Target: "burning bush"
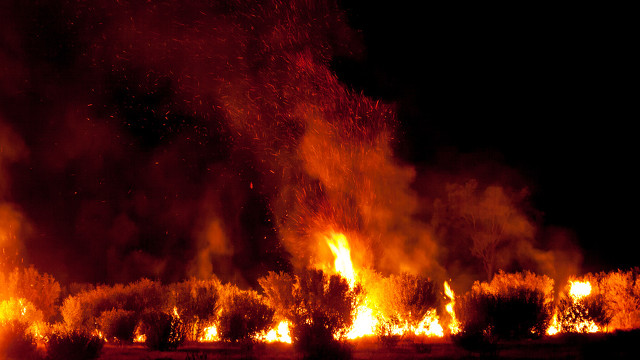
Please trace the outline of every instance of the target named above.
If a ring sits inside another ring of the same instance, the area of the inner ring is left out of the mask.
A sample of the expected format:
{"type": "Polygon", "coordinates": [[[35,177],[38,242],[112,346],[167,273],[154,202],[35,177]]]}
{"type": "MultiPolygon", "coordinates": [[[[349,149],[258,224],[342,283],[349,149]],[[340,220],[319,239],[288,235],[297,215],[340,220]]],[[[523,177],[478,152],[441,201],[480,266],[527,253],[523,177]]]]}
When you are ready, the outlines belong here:
{"type": "Polygon", "coordinates": [[[71,331],[64,333],[53,333],[49,338],[47,345],[47,360],[88,360],[98,358],[105,342],[97,336],[80,331],[71,331]]]}
{"type": "Polygon", "coordinates": [[[26,299],[38,309],[42,314],[44,320],[50,320],[58,312],[57,303],[61,290],[60,286],[53,277],[47,274],[41,274],[33,267],[27,268],[16,268],[6,276],[0,273],[0,300],[5,300],[11,298],[19,298],[26,299]]]}
{"type": "Polygon", "coordinates": [[[629,271],[617,271],[606,273],[600,273],[592,276],[588,276],[594,286],[594,292],[603,296],[606,307],[607,315],[610,319],[608,326],[608,330],[627,330],[640,328],[640,269],[636,268],[629,271]]]}
{"type": "Polygon", "coordinates": [[[219,306],[218,302],[219,298],[218,289],[221,285],[217,279],[214,279],[206,281],[202,280],[191,279],[178,283],[169,285],[169,290],[171,294],[171,304],[175,307],[178,314],[189,330],[187,335],[189,340],[196,340],[201,337],[204,329],[215,320],[219,306]]]}
{"type": "Polygon", "coordinates": [[[497,339],[518,339],[542,336],[548,328],[552,315],[553,291],[553,281],[545,276],[539,276],[529,272],[510,274],[499,272],[490,283],[474,283],[471,291],[466,294],[456,305],[456,312],[460,318],[462,327],[461,340],[465,338],[482,337],[490,341],[497,339]]]}
{"type": "Polygon", "coordinates": [[[266,332],[273,324],[273,320],[274,310],[266,304],[258,294],[254,291],[242,291],[230,285],[225,285],[223,291],[223,305],[219,320],[218,333],[222,340],[235,341],[254,339],[260,332],[266,332]]]}
{"type": "Polygon", "coordinates": [[[283,273],[269,273],[267,277],[261,278],[259,282],[264,291],[268,302],[275,310],[275,316],[279,319],[285,319],[292,324],[292,337],[297,349],[302,352],[305,358],[345,358],[350,352],[335,340],[343,337],[351,327],[362,289],[358,284],[352,289],[346,279],[338,275],[326,276],[322,270],[303,270],[299,275],[293,276],[283,273]]]}
{"type": "Polygon", "coordinates": [[[609,323],[611,316],[607,309],[604,296],[596,291],[592,291],[592,281],[580,281],[570,281],[563,293],[558,305],[557,314],[557,318],[560,328],[564,332],[577,332],[579,333],[596,332],[602,329],[609,323]]]}
{"type": "Polygon", "coordinates": [[[395,327],[405,327],[415,330],[428,313],[436,307],[438,299],[435,286],[431,280],[423,277],[406,273],[399,275],[393,275],[380,281],[381,285],[375,297],[378,306],[379,316],[379,327],[381,330],[388,329],[395,327]]]}
{"type": "Polygon", "coordinates": [[[21,360],[36,359],[37,357],[36,345],[34,337],[28,330],[29,324],[25,322],[16,320],[12,320],[13,321],[0,322],[0,358],[10,360],[21,360]]]}
{"type": "Polygon", "coordinates": [[[328,277],[320,270],[305,270],[297,278],[297,282],[294,287],[293,292],[296,305],[294,309],[292,321],[293,326],[292,337],[299,350],[307,357],[346,357],[349,352],[334,340],[344,338],[353,322],[354,314],[358,306],[359,295],[363,291],[358,284],[352,289],[345,278],[338,275],[332,275],[328,277]]]}
{"type": "Polygon", "coordinates": [[[145,335],[145,344],[149,349],[163,351],[167,351],[175,349],[184,342],[186,334],[186,329],[179,317],[170,315],[160,311],[148,311],[143,314],[140,326],[140,332],[145,335]]]}
{"type": "Polygon", "coordinates": [[[79,329],[91,332],[95,329],[96,322],[103,312],[117,309],[131,311],[140,316],[143,312],[151,310],[168,310],[167,299],[160,284],[146,279],[127,285],[101,286],[67,297],[64,301],[61,310],[64,320],[69,329],[79,329]]]}
{"type": "Polygon", "coordinates": [[[133,342],[134,332],[139,319],[136,312],[118,309],[112,309],[114,310],[104,311],[97,320],[97,324],[105,339],[110,340],[116,339],[123,342],[133,342]]]}

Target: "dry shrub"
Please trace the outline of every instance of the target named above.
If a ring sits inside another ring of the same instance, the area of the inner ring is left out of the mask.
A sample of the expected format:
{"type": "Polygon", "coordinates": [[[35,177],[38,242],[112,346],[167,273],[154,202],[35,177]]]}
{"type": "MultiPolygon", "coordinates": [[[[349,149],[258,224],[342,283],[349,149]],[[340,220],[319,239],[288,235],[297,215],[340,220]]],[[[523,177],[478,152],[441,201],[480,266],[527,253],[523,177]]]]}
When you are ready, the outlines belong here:
{"type": "Polygon", "coordinates": [[[456,312],[461,322],[461,333],[458,337],[460,343],[473,338],[478,344],[487,343],[492,343],[499,339],[522,339],[542,336],[548,327],[552,316],[553,302],[553,281],[545,276],[541,276],[528,272],[509,274],[499,272],[490,283],[474,283],[473,288],[456,303],[456,312]]]}
{"type": "Polygon", "coordinates": [[[231,285],[225,285],[222,289],[222,309],[219,319],[218,332],[221,339],[235,342],[253,339],[260,333],[269,329],[273,324],[274,310],[268,306],[261,296],[254,291],[243,291],[231,285]]]}
{"type": "Polygon", "coordinates": [[[597,296],[600,295],[604,304],[604,309],[609,320],[607,326],[609,330],[628,330],[640,328],[640,268],[636,268],[626,271],[618,270],[607,273],[587,274],[584,280],[589,280],[592,285],[592,294],[597,296]]]}
{"type": "Polygon", "coordinates": [[[146,279],[142,279],[134,283],[126,285],[104,286],[99,286],[94,289],[87,290],[66,298],[60,310],[69,329],[79,329],[90,332],[94,330],[98,318],[103,312],[117,309],[131,311],[140,316],[143,312],[151,310],[167,310],[167,297],[162,286],[157,282],[146,279]]]}
{"type": "Polygon", "coordinates": [[[382,279],[380,283],[381,293],[374,297],[377,301],[381,331],[386,327],[410,325],[413,329],[417,326],[429,311],[433,309],[437,306],[438,302],[437,292],[434,284],[430,279],[408,273],[404,273],[399,275],[391,275],[390,277],[382,279]]]}
{"type": "Polygon", "coordinates": [[[174,350],[184,342],[186,335],[186,329],[183,322],[179,318],[160,311],[150,311],[143,313],[140,325],[140,332],[146,336],[145,345],[152,350],[167,351],[174,350]]]}
{"type": "Polygon", "coordinates": [[[270,273],[259,281],[269,303],[275,310],[276,317],[288,320],[292,325],[291,333],[293,342],[304,358],[349,358],[351,353],[346,345],[335,340],[345,335],[352,324],[352,319],[363,293],[362,287],[358,284],[352,290],[345,279],[337,275],[328,276],[321,270],[304,270],[299,274],[295,276],[283,273],[270,273]]]}
{"type": "Polygon", "coordinates": [[[96,336],[82,331],[73,331],[62,333],[54,333],[50,335],[47,345],[47,360],[85,360],[98,359],[105,341],[96,336]]]}
{"type": "Polygon", "coordinates": [[[27,268],[16,268],[6,276],[0,273],[0,300],[6,300],[12,298],[19,298],[26,299],[35,306],[35,308],[42,312],[43,320],[48,321],[56,315],[58,311],[57,303],[61,292],[61,288],[58,282],[49,274],[42,274],[32,267],[27,268]]]}
{"type": "Polygon", "coordinates": [[[176,310],[188,329],[188,340],[197,340],[202,334],[205,327],[216,320],[219,307],[219,294],[218,290],[221,285],[217,279],[205,280],[190,279],[179,283],[172,284],[168,286],[171,297],[170,304],[178,310],[176,310]]]}
{"type": "Polygon", "coordinates": [[[605,328],[611,320],[612,313],[608,303],[599,286],[599,282],[605,274],[603,273],[596,276],[589,274],[579,280],[580,282],[587,281],[591,284],[591,292],[586,296],[580,298],[574,299],[569,295],[571,287],[571,280],[565,287],[561,293],[557,308],[559,327],[563,332],[574,333],[585,333],[590,331],[592,325],[596,325],[600,329],[605,328]]]}
{"type": "Polygon", "coordinates": [[[97,324],[105,338],[110,341],[116,339],[122,342],[133,342],[134,332],[139,319],[136,312],[118,309],[113,309],[108,311],[104,311],[97,320],[97,324]]]}

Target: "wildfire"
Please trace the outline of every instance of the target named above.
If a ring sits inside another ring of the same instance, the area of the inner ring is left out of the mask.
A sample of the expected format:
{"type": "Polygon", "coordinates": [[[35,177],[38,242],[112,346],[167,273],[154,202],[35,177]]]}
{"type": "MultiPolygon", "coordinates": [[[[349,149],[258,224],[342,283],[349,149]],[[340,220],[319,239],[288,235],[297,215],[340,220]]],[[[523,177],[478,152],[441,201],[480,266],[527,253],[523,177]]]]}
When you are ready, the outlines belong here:
{"type": "Polygon", "coordinates": [[[576,281],[570,281],[571,285],[570,289],[569,294],[574,302],[574,303],[590,294],[592,289],[590,282],[586,281],[582,282],[576,281]]]}
{"type": "Polygon", "coordinates": [[[449,327],[451,334],[456,334],[460,332],[460,324],[456,317],[454,309],[455,301],[455,295],[453,291],[446,280],[444,283],[444,291],[446,296],[450,298],[451,301],[447,304],[445,308],[447,312],[451,317],[451,321],[449,327]]]}
{"type": "Polygon", "coordinates": [[[434,309],[428,311],[424,318],[418,325],[414,332],[415,335],[420,335],[440,337],[444,337],[444,331],[442,327],[439,323],[438,317],[434,309]]]}
{"type": "Polygon", "coordinates": [[[198,339],[199,342],[210,342],[217,341],[219,340],[217,328],[214,324],[203,329],[203,334],[198,339]]]}
{"type": "MultiPolygon", "coordinates": [[[[334,256],[334,271],[347,280],[352,290],[357,280],[357,273],[354,269],[351,259],[351,250],[347,239],[345,235],[340,233],[334,233],[326,237],[326,241],[334,256]]],[[[367,294],[362,304],[357,308],[351,327],[345,336],[348,339],[353,339],[375,335],[380,319],[376,316],[375,309],[376,300],[367,294]]],[[[390,329],[390,333],[394,335],[402,335],[406,333],[413,333],[417,335],[443,337],[444,332],[437,315],[434,309],[430,309],[417,326],[413,326],[409,325],[408,321],[400,321],[400,324],[390,329]]]]}
{"type": "Polygon", "coordinates": [[[288,321],[281,321],[276,328],[271,329],[268,333],[261,338],[261,340],[269,343],[276,342],[291,343],[292,341],[290,334],[290,330],[289,329],[290,325],[288,321]]]}
{"type": "Polygon", "coordinates": [[[327,244],[331,250],[335,258],[334,264],[335,268],[335,271],[348,281],[351,287],[355,286],[356,276],[351,259],[351,253],[348,241],[345,235],[340,233],[332,233],[330,237],[327,237],[327,244]]]}
{"type": "Polygon", "coordinates": [[[553,316],[549,327],[546,332],[547,335],[551,336],[555,335],[559,333],[559,326],[557,318],[557,311],[555,311],[553,316]]]}

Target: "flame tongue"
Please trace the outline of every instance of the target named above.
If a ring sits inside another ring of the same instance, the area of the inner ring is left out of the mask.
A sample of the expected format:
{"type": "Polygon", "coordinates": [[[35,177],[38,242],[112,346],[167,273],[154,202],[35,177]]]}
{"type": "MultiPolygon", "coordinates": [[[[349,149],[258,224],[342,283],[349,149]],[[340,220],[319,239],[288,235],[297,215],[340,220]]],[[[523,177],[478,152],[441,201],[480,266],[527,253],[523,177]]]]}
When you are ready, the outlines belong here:
{"type": "Polygon", "coordinates": [[[455,301],[455,295],[453,291],[446,280],[444,283],[444,291],[446,296],[450,298],[451,301],[445,307],[447,312],[451,317],[451,321],[449,325],[450,330],[451,334],[457,334],[460,330],[460,326],[459,322],[456,317],[454,309],[455,301]]]}
{"type": "Polygon", "coordinates": [[[355,285],[355,273],[351,259],[351,253],[348,241],[345,235],[340,233],[334,233],[329,237],[327,237],[327,244],[331,250],[335,258],[334,264],[335,268],[335,271],[348,281],[351,288],[355,285]]]}

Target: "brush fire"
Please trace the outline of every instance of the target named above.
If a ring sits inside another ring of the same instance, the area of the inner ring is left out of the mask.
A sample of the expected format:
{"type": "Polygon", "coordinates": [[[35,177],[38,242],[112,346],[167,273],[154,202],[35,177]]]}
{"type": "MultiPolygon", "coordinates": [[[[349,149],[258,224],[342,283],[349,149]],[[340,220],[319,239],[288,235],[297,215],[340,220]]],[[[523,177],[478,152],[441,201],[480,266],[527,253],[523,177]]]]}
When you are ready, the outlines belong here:
{"type": "Polygon", "coordinates": [[[451,154],[451,164],[414,164],[400,156],[404,132],[398,106],[353,89],[336,72],[340,59],[363,57],[362,39],[336,1],[241,1],[69,1],[49,6],[37,1],[7,7],[11,16],[1,15],[0,70],[12,75],[0,78],[0,325],[0,359],[66,359],[72,352],[84,359],[98,358],[101,353],[143,348],[169,352],[178,349],[289,349],[305,358],[345,358],[361,344],[386,351],[404,347],[427,352],[442,343],[476,352],[510,342],[528,344],[629,333],[640,328],[640,269],[582,273],[581,251],[567,231],[545,225],[544,214],[534,208],[531,182],[504,165],[451,154]]]}

